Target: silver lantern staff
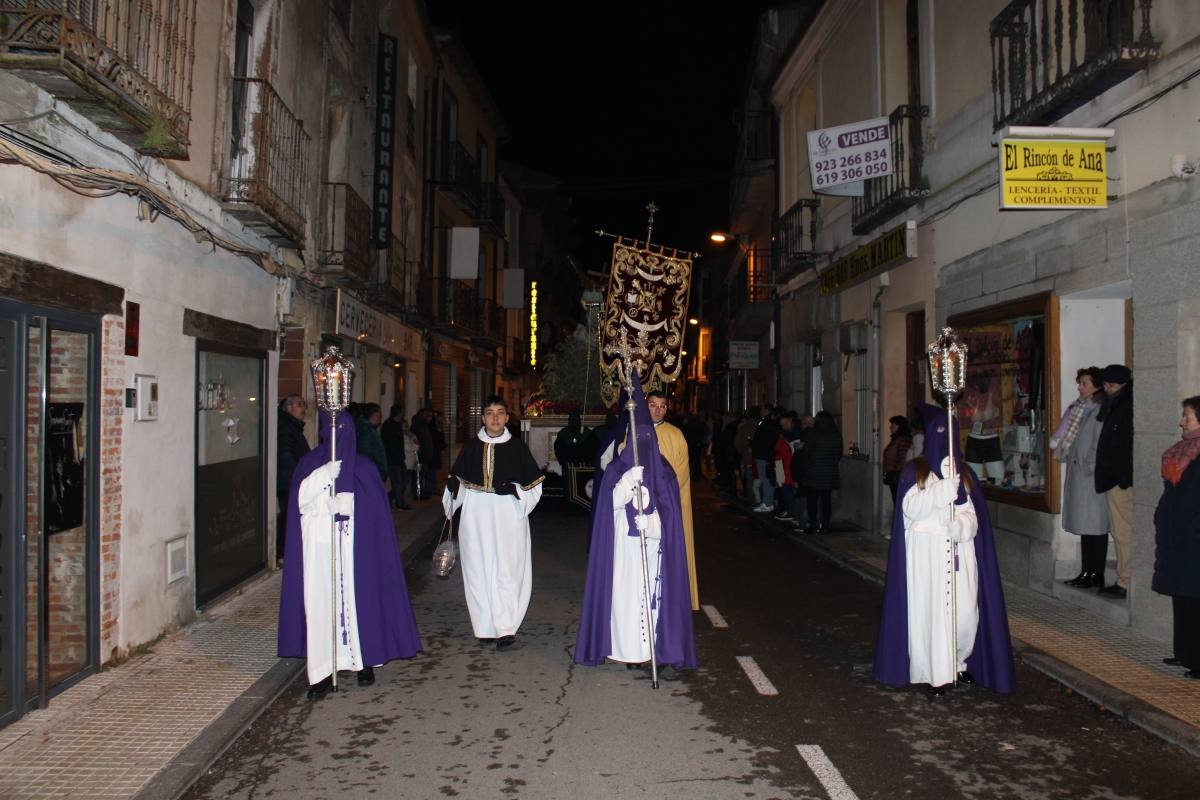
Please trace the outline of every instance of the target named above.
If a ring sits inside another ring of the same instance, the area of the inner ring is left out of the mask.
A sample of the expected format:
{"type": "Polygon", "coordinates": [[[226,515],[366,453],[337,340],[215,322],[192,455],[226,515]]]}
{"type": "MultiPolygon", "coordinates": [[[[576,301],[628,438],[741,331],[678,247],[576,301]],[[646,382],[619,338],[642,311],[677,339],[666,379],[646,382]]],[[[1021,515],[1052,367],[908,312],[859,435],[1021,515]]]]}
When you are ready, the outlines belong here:
{"type": "MultiPolygon", "coordinates": [[[[316,389],[316,401],[320,409],[329,415],[331,428],[330,439],[330,464],[337,460],[336,440],[337,416],[349,406],[353,379],[353,363],[343,356],[337,347],[329,347],[324,356],[313,361],[311,367],[316,389]]],[[[338,562],[339,540],[336,507],[336,479],[330,485],[330,496],[332,513],[331,548],[331,598],[332,690],[337,692],[338,650],[337,622],[338,618],[338,562]]]]}
{"type": "MultiPolygon", "coordinates": [[[[643,598],[650,653],[652,688],[657,689],[659,685],[657,672],[656,635],[654,620],[652,613],[652,603],[648,564],[646,528],[643,497],[643,486],[639,478],[635,486],[635,506],[641,550],[643,585],[643,598]]],[[[632,384],[633,360],[625,330],[621,330],[620,348],[622,363],[620,369],[620,376],[629,397],[625,406],[629,417],[629,445],[632,450],[634,468],[641,466],[637,445],[637,425],[635,415],[637,404],[633,397],[632,384]]]]}
{"type": "MultiPolygon", "coordinates": [[[[953,480],[957,472],[954,453],[954,424],[955,410],[954,399],[964,388],[968,349],[966,345],[960,342],[952,328],[944,327],[937,339],[928,346],[928,355],[932,389],[945,397],[947,410],[948,453],[949,463],[947,478],[953,480]]],[[[957,603],[958,543],[951,542],[952,560],[951,564],[952,660],[954,679],[956,685],[958,672],[957,637],[957,603]]],[[[951,520],[955,519],[956,494],[950,505],[951,520]]]]}

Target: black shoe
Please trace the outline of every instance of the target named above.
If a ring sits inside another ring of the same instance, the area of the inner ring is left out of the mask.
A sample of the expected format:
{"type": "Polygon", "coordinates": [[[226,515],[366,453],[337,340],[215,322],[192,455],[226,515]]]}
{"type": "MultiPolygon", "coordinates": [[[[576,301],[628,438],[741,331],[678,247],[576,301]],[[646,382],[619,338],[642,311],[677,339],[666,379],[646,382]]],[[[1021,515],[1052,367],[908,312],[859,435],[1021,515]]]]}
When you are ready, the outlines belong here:
{"type": "Polygon", "coordinates": [[[1074,587],[1078,587],[1090,579],[1090,573],[1082,570],[1076,577],[1064,581],[1065,585],[1074,587]]]}
{"type": "Polygon", "coordinates": [[[332,677],[328,676],[315,684],[310,685],[305,697],[310,701],[321,699],[332,690],[332,677]]]}
{"type": "Polygon", "coordinates": [[[1120,599],[1125,599],[1127,596],[1127,590],[1118,584],[1112,584],[1112,585],[1099,589],[1099,594],[1120,599]]]}
{"type": "Polygon", "coordinates": [[[373,667],[369,666],[365,666],[362,670],[357,673],[357,681],[358,685],[364,687],[373,685],[375,682],[375,676],[373,667]]]}
{"type": "Polygon", "coordinates": [[[496,638],[491,638],[477,637],[477,641],[481,644],[486,645],[491,645],[496,642],[496,638]]]}
{"type": "Polygon", "coordinates": [[[1184,677],[1190,679],[1200,679],[1200,670],[1189,670],[1184,673],[1184,677]]]}
{"type": "Polygon", "coordinates": [[[1162,663],[1169,666],[1181,666],[1182,664],[1181,660],[1176,657],[1166,657],[1162,659],[1162,663]]]}
{"type": "Polygon", "coordinates": [[[499,636],[496,641],[496,648],[498,651],[510,648],[515,643],[515,635],[499,636]]]}
{"type": "Polygon", "coordinates": [[[972,685],[976,683],[975,679],[971,672],[965,670],[960,672],[959,671],[957,678],[958,682],[969,685],[972,685]]]}
{"type": "Polygon", "coordinates": [[[1083,580],[1076,587],[1086,589],[1090,589],[1104,586],[1104,574],[1092,572],[1087,574],[1083,580]]]}
{"type": "Polygon", "coordinates": [[[927,694],[933,697],[937,697],[944,696],[946,692],[945,686],[928,686],[926,690],[927,694]]]}

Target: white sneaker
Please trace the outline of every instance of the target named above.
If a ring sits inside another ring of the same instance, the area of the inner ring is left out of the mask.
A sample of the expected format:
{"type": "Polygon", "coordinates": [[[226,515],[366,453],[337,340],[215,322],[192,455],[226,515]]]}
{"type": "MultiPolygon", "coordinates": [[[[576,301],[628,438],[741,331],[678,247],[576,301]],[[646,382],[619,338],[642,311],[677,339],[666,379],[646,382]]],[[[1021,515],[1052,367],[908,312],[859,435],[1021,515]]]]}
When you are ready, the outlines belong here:
{"type": "Polygon", "coordinates": [[[760,504],[751,510],[756,513],[767,513],[773,511],[773,507],[767,506],[764,504],[760,504]]]}

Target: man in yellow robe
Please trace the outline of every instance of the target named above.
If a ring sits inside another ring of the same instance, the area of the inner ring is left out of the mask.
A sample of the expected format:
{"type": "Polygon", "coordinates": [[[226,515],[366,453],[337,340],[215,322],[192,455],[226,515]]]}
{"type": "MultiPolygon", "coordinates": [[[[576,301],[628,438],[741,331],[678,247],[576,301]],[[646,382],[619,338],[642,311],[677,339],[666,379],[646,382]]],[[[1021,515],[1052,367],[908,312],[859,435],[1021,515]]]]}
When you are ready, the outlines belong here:
{"type": "Polygon", "coordinates": [[[691,604],[692,610],[700,610],[694,547],[694,537],[690,488],[690,473],[687,442],[681,430],[665,420],[667,401],[663,392],[652,391],[646,394],[648,409],[655,426],[660,451],[672,467],[678,482],[690,587],[691,604]]]}

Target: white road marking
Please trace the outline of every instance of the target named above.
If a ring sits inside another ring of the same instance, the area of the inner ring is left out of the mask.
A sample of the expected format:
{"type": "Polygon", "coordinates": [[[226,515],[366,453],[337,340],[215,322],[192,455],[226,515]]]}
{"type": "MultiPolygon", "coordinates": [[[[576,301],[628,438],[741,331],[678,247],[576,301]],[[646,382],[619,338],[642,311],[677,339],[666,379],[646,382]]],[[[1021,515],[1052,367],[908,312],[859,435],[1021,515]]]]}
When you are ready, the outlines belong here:
{"type": "Polygon", "coordinates": [[[759,694],[766,696],[776,696],[780,693],[763,672],[751,656],[737,656],[737,661],[759,694]]]}
{"type": "Polygon", "coordinates": [[[832,800],[858,800],[857,796],[845,781],[840,772],[832,763],[826,755],[821,747],[817,745],[796,745],[797,749],[832,800]]]}
{"type": "Polygon", "coordinates": [[[710,605],[702,605],[702,609],[709,619],[713,627],[717,629],[724,629],[729,627],[727,622],[714,606],[710,605]]]}

